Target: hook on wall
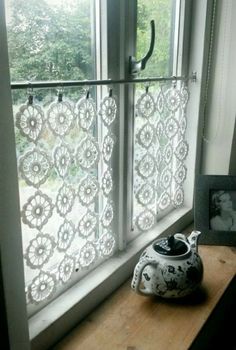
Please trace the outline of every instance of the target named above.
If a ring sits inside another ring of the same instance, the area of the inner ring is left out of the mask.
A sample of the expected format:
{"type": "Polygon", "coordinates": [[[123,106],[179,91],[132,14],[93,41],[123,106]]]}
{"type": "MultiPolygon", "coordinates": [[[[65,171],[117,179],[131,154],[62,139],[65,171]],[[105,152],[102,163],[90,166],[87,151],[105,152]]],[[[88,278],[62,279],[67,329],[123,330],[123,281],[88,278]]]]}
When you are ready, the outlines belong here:
{"type": "Polygon", "coordinates": [[[135,75],[141,71],[142,70],[144,70],[147,62],[152,55],[154,47],[155,39],[155,24],[154,20],[151,20],[150,24],[151,30],[151,36],[150,45],[149,49],[147,53],[142,59],[137,61],[135,57],[131,56],[129,58],[129,72],[131,75],[135,75]]]}

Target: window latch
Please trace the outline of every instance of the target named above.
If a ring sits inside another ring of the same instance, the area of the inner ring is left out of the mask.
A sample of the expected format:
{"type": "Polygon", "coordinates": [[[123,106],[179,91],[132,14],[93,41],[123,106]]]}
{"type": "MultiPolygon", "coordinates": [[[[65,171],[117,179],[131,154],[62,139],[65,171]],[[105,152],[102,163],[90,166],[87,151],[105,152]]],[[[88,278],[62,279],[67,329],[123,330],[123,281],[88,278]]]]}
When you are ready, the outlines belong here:
{"type": "Polygon", "coordinates": [[[149,49],[147,53],[141,60],[137,61],[135,57],[131,56],[129,58],[129,72],[131,75],[135,75],[141,71],[142,70],[144,70],[147,62],[152,55],[154,47],[155,39],[155,24],[154,20],[151,20],[150,24],[151,28],[151,36],[150,45],[149,49]]]}

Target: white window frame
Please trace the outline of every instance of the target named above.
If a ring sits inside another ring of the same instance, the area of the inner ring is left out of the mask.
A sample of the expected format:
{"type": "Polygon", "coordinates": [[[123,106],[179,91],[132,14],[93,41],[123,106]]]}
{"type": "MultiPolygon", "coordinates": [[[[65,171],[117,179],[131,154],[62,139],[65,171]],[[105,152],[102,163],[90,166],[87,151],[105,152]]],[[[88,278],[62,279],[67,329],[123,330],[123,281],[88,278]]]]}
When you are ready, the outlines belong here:
{"type": "MultiPolygon", "coordinates": [[[[121,112],[121,120],[119,132],[120,137],[118,147],[119,166],[114,171],[118,176],[118,182],[124,191],[116,190],[120,200],[118,221],[114,224],[119,224],[119,232],[123,234],[119,244],[120,249],[127,248],[122,252],[109,259],[40,311],[29,319],[29,335],[23,283],[23,260],[21,247],[20,226],[19,204],[14,200],[18,197],[17,172],[14,142],[14,127],[12,117],[10,82],[9,76],[4,13],[4,1],[0,0],[0,26],[1,31],[0,84],[2,91],[0,95],[0,102],[2,107],[1,118],[1,142],[0,153],[2,166],[0,181],[1,186],[0,231],[8,234],[1,235],[1,252],[3,283],[6,305],[11,349],[29,349],[28,336],[31,343],[31,349],[39,349],[48,348],[62,337],[130,276],[142,250],[160,234],[167,234],[180,231],[193,220],[193,194],[195,173],[198,172],[200,161],[200,135],[201,121],[199,117],[201,113],[201,101],[205,75],[204,64],[207,54],[206,37],[209,32],[209,24],[207,19],[211,10],[211,0],[186,0],[187,7],[192,3],[194,16],[191,24],[190,53],[188,75],[195,71],[197,72],[197,81],[189,85],[191,97],[188,106],[188,119],[187,138],[190,144],[187,163],[188,175],[185,186],[185,206],[170,213],[159,222],[155,228],[138,237],[126,246],[127,218],[130,214],[130,208],[126,206],[131,189],[124,181],[122,176],[124,172],[129,174],[132,170],[124,156],[124,146],[131,150],[132,137],[125,138],[125,111],[121,112]]],[[[127,6],[132,6],[135,2],[122,0],[119,7],[119,22],[110,25],[115,34],[117,29],[116,24],[123,29],[122,34],[119,38],[119,52],[129,51],[129,55],[134,54],[134,47],[125,47],[127,41],[123,39],[133,19],[127,19],[127,6]]],[[[119,2],[112,0],[101,0],[102,5],[107,8],[109,20],[109,11],[114,11],[112,3],[116,4],[119,2]]],[[[127,71],[127,62],[117,71],[118,77],[110,76],[110,78],[121,78],[127,71]]],[[[126,90],[125,95],[127,99],[132,92],[132,88],[125,86],[121,86],[120,91],[126,90]]],[[[125,110],[127,103],[120,93],[119,102],[125,110]]],[[[185,36],[190,30],[190,24],[185,28],[179,28],[185,36]]],[[[113,62],[115,66],[120,63],[118,54],[113,62]]],[[[183,61],[185,58],[186,48],[183,48],[183,61]]]]}

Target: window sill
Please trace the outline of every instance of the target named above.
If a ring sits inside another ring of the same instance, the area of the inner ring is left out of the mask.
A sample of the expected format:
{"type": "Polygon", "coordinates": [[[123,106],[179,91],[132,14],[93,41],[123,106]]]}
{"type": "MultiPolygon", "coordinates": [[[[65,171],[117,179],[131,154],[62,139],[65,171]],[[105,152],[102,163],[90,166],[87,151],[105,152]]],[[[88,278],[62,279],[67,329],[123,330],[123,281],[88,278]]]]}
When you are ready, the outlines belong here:
{"type": "MultiPolygon", "coordinates": [[[[153,350],[160,349],[179,350],[177,349],[185,350],[190,349],[199,332],[206,323],[218,303],[229,286],[236,272],[236,267],[235,256],[236,252],[235,248],[220,246],[200,246],[199,251],[204,263],[204,277],[202,285],[198,292],[187,299],[168,302],[159,298],[142,297],[132,292],[130,286],[130,279],[96,310],[92,313],[53,349],[56,350],[88,349],[106,350],[133,349],[144,349],[153,350]]],[[[207,349],[212,348],[208,341],[210,337],[205,337],[201,349],[207,349]]],[[[223,326],[221,332],[225,331],[223,326]]],[[[199,349],[196,345],[194,348],[199,349]]]]}
{"type": "Polygon", "coordinates": [[[180,232],[192,222],[192,210],[186,207],[175,210],[162,219],[154,229],[140,236],[127,246],[126,251],[118,254],[101,265],[80,281],[35,315],[29,319],[29,327],[32,350],[48,348],[68,333],[80,321],[110,294],[122,284],[126,280],[130,277],[144,247],[161,235],[168,234],[175,232],[180,232]]]}

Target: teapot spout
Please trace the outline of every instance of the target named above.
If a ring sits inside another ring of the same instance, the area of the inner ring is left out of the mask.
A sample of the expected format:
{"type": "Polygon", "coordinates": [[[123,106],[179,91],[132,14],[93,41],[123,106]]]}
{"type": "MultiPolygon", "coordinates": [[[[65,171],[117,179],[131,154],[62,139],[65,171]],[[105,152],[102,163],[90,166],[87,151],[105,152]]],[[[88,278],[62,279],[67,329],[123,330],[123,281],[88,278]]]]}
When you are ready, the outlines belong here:
{"type": "Polygon", "coordinates": [[[189,243],[192,250],[196,252],[198,252],[198,240],[201,233],[200,231],[195,230],[194,229],[188,238],[189,243]]]}

